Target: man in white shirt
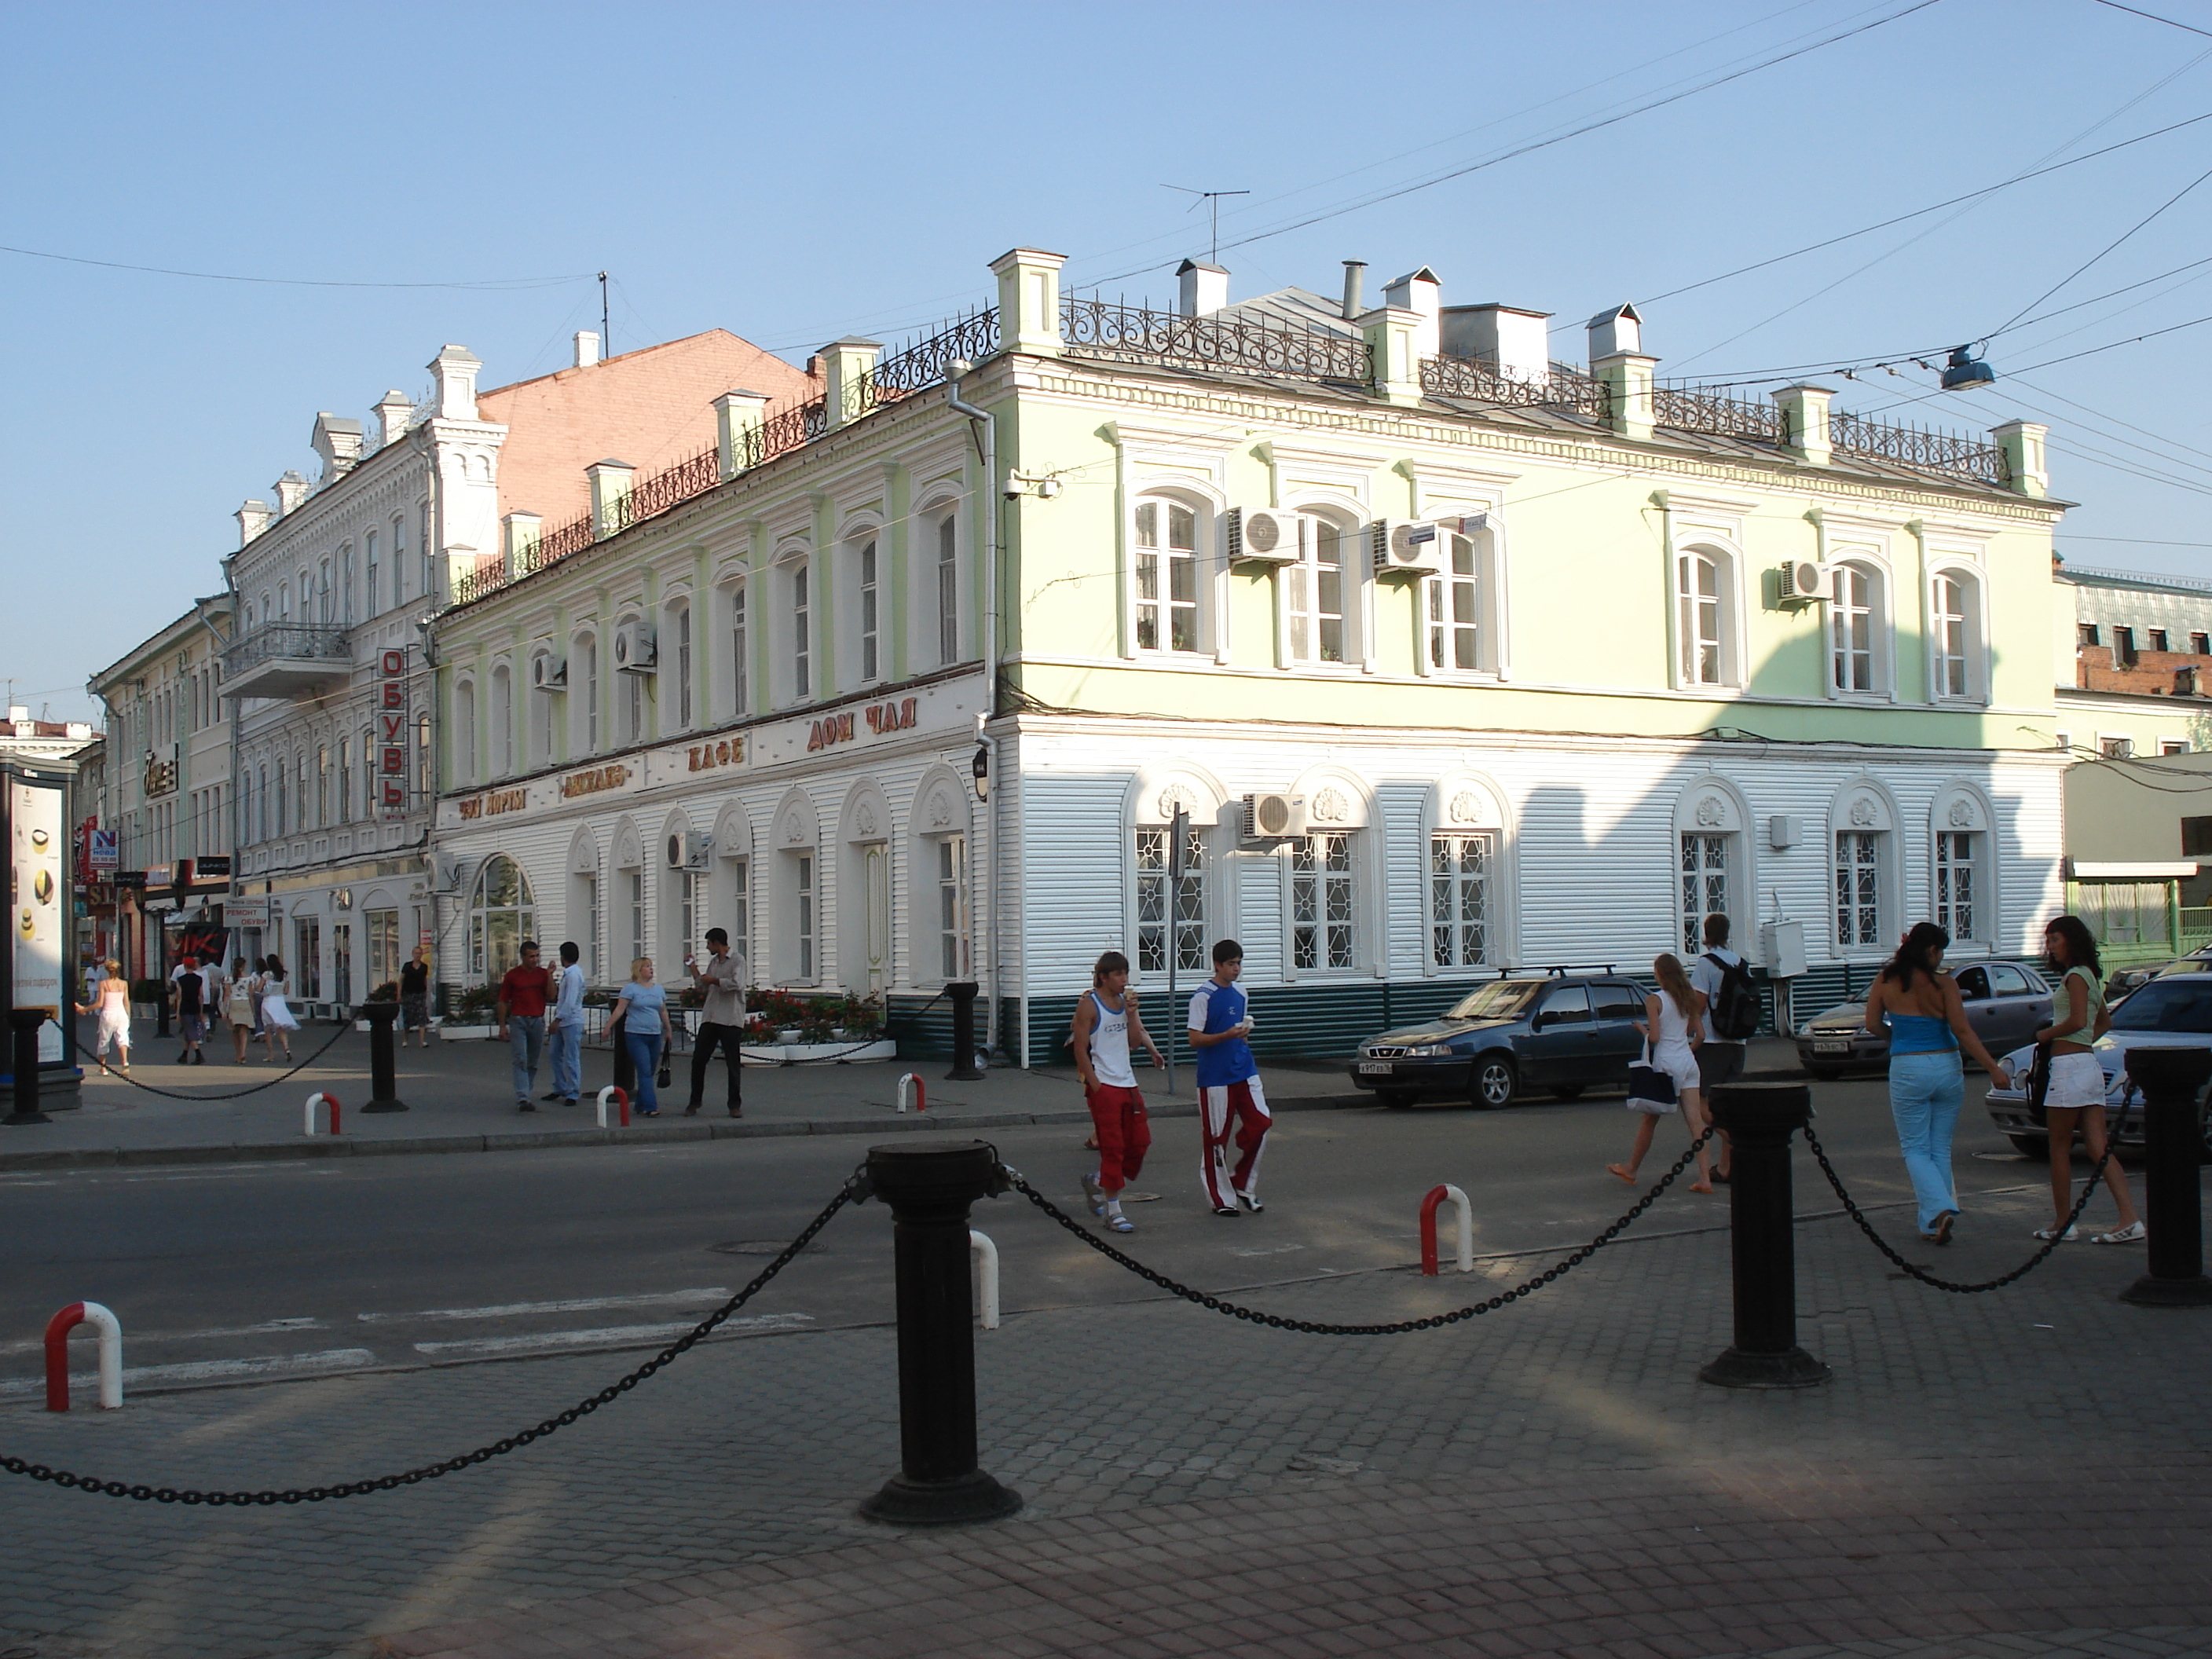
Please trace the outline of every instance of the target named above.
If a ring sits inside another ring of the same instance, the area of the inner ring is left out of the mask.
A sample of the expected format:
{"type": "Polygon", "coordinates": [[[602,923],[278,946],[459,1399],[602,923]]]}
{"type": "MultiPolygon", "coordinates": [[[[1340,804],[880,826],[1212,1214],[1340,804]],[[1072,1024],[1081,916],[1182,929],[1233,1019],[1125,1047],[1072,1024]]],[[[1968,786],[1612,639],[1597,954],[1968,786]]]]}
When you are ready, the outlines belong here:
{"type": "Polygon", "coordinates": [[[561,968],[556,976],[556,997],[550,1012],[547,1042],[554,1088],[548,1098],[572,1107],[579,1103],[580,1091],[580,1049],[584,1030],[585,975],[580,965],[580,948],[573,940],[560,945],[561,968]]]}
{"type": "Polygon", "coordinates": [[[721,1048],[727,1070],[726,1108],[731,1118],[741,1117],[741,1036],[747,1021],[742,966],[731,952],[726,930],[714,927],[704,934],[710,956],[704,963],[688,957],[685,964],[705,997],[690,1065],[690,1095],[684,1115],[697,1115],[702,1108],[708,1062],[714,1049],[721,1048]]]}
{"type": "MultiPolygon", "coordinates": [[[[1747,1051],[1745,1040],[1723,1036],[1716,1030],[1713,1014],[1729,968],[1741,965],[1743,958],[1727,946],[1732,927],[1727,915],[1714,913],[1705,917],[1702,932],[1706,951],[1688,966],[1689,983],[1706,997],[1703,1040],[1696,1051],[1699,1071],[1702,1097],[1710,1103],[1714,1087],[1737,1080],[1744,1070],[1747,1051]]],[[[1729,1180],[1730,1145],[1724,1132],[1718,1134],[1721,1147],[1714,1179],[1724,1182],[1729,1180]]]]}

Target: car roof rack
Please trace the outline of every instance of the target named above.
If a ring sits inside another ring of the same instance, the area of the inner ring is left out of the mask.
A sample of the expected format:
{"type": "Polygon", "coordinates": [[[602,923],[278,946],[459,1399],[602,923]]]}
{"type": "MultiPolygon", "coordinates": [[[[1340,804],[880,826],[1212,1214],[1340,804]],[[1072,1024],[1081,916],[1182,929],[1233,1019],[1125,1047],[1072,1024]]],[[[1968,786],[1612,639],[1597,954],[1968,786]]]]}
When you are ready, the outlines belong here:
{"type": "Polygon", "coordinates": [[[1563,977],[1571,973],[1601,973],[1610,975],[1617,972],[1613,963],[1586,963],[1583,964],[1563,964],[1552,966],[1547,970],[1551,977],[1563,977]]]}

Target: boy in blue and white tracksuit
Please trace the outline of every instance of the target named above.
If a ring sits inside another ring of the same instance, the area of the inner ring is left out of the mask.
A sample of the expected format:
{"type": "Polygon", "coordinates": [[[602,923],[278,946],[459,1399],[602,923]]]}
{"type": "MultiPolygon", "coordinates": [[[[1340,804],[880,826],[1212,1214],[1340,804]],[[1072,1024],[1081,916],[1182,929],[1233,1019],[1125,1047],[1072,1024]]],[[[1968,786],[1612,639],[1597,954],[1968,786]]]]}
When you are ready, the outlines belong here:
{"type": "Polygon", "coordinates": [[[1242,967],[1241,945],[1225,939],[1213,946],[1214,975],[1192,998],[1187,1024],[1194,1050],[1202,1133],[1202,1180],[1215,1214],[1233,1218],[1239,1214],[1238,1204],[1255,1214],[1263,1208],[1256,1195],[1256,1171],[1272,1119],[1246,1037],[1251,1027],[1245,995],[1235,985],[1242,967]],[[1232,1171],[1229,1167],[1231,1127],[1239,1155],[1232,1171]]]}

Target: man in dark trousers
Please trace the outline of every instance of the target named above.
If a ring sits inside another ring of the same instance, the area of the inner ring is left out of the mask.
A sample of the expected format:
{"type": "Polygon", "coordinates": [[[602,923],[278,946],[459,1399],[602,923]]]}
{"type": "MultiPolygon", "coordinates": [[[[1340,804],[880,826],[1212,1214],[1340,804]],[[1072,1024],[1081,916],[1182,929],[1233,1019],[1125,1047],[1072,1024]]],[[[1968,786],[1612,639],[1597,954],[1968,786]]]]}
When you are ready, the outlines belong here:
{"type": "Polygon", "coordinates": [[[690,1066],[690,1095],[684,1115],[698,1115],[703,1104],[707,1068],[711,1054],[720,1047],[727,1068],[727,1112],[733,1119],[741,1116],[741,1036],[747,1020],[741,966],[731,952],[726,930],[714,927],[704,934],[710,956],[704,963],[688,957],[685,964],[705,998],[690,1066]]]}
{"type": "Polygon", "coordinates": [[[205,985],[196,955],[187,951],[170,975],[174,1003],[184,1046],[178,1064],[205,1063],[200,1049],[205,1030],[205,985]]]}

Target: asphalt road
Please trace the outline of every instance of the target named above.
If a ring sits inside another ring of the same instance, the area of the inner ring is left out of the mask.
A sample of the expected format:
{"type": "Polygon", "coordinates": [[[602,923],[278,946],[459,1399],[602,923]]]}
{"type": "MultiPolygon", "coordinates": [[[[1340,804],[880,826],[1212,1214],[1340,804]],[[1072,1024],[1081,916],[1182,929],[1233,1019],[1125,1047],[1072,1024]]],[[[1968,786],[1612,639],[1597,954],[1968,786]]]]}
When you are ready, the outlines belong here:
{"type": "MultiPolygon", "coordinates": [[[[860,1138],[823,1137],[517,1152],[0,1176],[0,1401],[29,1401],[40,1374],[40,1334],[54,1310],[81,1298],[105,1303],[121,1317],[131,1389],[659,1345],[744,1283],[827,1201],[866,1151],[860,1138]]],[[[1422,1194],[1445,1180],[1471,1194],[1480,1255],[1571,1249],[1606,1225],[1634,1197],[1602,1167],[1626,1154],[1634,1124],[1616,1098],[1479,1112],[1465,1108],[1290,1111],[1279,1116],[1261,1169],[1265,1214],[1219,1219],[1200,1200],[1193,1121],[1161,1121],[1151,1162],[1135,1188],[1160,1196],[1127,1207],[1140,1231],[1118,1243],[1160,1270],[1211,1291],[1401,1268],[1417,1259],[1415,1215],[1422,1194]]],[[[871,1204],[836,1218],[814,1247],[750,1305],[741,1334],[888,1321],[891,1309],[890,1218],[871,1204]]],[[[978,1206],[975,1224],[1000,1246],[1007,1312],[1158,1296],[1012,1195],[978,1206]]],[[[1819,1130],[1864,1204],[1909,1197],[1878,1079],[1814,1085],[1819,1130]]],[[[1973,1076],[1956,1144],[1966,1243],[1978,1225],[2000,1256],[2028,1248],[2016,1198],[1977,1220],[1975,1195],[2040,1186],[2041,1167],[2017,1156],[1989,1124],[1973,1076]]],[[[1079,1176],[1089,1162],[1073,1128],[1002,1131],[1000,1153],[1070,1212],[1082,1214],[1079,1176]]],[[[1676,1188],[1638,1224],[1638,1235],[1726,1225],[1727,1202],[1676,1188]]],[[[1431,1288],[1387,1280],[1391,1304],[1431,1294],[1439,1310],[1468,1298],[1469,1283],[1448,1271],[1431,1288]]],[[[1810,1158],[1796,1162],[1800,1213],[1835,1208],[1810,1158]]],[[[1686,1144],[1678,1120],[1665,1121],[1646,1178],[1656,1177],[1686,1144]]],[[[1892,1237],[1915,1243],[1909,1212],[1886,1214],[1892,1237]]],[[[80,1338],[73,1369],[89,1372],[91,1342],[80,1338]]]]}

